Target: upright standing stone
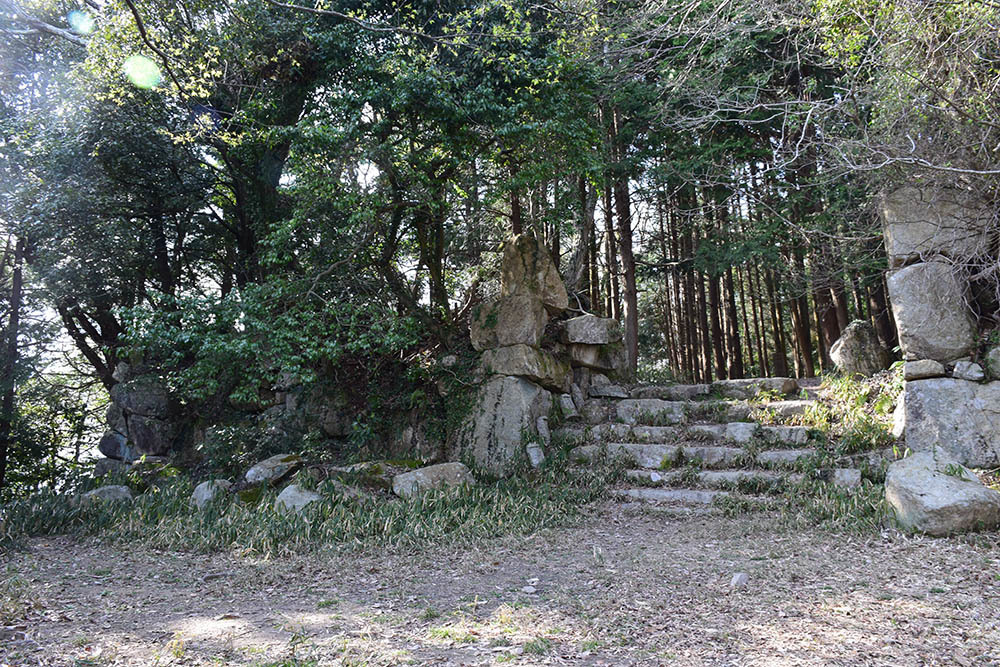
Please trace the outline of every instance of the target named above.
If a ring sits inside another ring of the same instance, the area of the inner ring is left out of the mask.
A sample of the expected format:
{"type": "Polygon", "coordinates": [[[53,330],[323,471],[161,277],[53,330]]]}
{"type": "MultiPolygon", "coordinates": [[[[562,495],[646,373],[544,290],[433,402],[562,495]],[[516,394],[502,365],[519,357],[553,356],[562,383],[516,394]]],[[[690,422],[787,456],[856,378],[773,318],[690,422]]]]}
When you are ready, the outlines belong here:
{"type": "Polygon", "coordinates": [[[968,259],[987,250],[989,224],[993,217],[989,208],[976,201],[966,192],[952,188],[938,188],[905,186],[882,197],[881,208],[885,245],[890,264],[894,268],[919,259],[929,259],[936,255],[943,255],[959,261],[968,259]]]}
{"type": "Polygon", "coordinates": [[[505,244],[502,263],[501,290],[502,295],[525,294],[537,296],[551,315],[556,315],[568,308],[568,296],[563,282],[547,248],[533,234],[525,233],[514,237],[505,244]]]}
{"type": "Polygon", "coordinates": [[[904,356],[907,360],[932,359],[942,362],[949,362],[969,354],[975,344],[975,326],[966,300],[966,290],[957,277],[953,267],[942,262],[927,262],[906,267],[890,274],[887,280],[890,299],[904,356]]]}
{"type": "Polygon", "coordinates": [[[470,334],[473,346],[478,351],[519,344],[523,344],[536,347],[540,344],[548,318],[544,305],[536,295],[518,293],[503,297],[497,300],[483,303],[473,311],[470,326],[470,334]]]}
{"type": "Polygon", "coordinates": [[[541,387],[523,378],[507,376],[496,376],[487,381],[481,388],[476,406],[460,431],[459,456],[488,473],[503,476],[509,475],[525,457],[523,437],[535,433],[538,417],[547,415],[551,405],[551,394],[541,387]]]}

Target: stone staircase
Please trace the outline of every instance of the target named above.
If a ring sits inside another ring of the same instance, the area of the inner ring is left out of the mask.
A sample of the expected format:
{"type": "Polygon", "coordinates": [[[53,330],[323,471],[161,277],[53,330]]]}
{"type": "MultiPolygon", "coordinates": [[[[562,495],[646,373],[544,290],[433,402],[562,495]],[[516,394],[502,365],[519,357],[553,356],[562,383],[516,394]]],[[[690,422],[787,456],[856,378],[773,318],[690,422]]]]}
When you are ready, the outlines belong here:
{"type": "Polygon", "coordinates": [[[859,485],[862,477],[858,463],[873,456],[834,457],[826,446],[825,433],[796,423],[809,422],[808,414],[820,400],[814,385],[801,386],[794,378],[764,378],[721,381],[708,385],[639,386],[627,389],[596,375],[587,392],[577,391],[573,401],[563,400],[563,422],[552,434],[565,445],[572,445],[571,460],[581,464],[622,461],[626,467],[624,487],[613,489],[613,496],[625,503],[651,503],[682,512],[709,508],[721,498],[757,500],[812,478],[847,487],[859,485]]]}

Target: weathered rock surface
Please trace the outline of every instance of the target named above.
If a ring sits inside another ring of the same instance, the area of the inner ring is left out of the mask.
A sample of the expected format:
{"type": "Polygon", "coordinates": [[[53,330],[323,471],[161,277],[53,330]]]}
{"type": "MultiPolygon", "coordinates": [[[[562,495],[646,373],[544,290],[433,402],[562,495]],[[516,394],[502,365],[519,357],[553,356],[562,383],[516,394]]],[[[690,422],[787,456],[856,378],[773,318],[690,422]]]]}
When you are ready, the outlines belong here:
{"type": "Polygon", "coordinates": [[[498,375],[517,376],[524,377],[549,389],[562,393],[570,390],[572,376],[569,364],[556,358],[547,352],[527,345],[514,345],[484,351],[481,361],[485,370],[498,375]]]}
{"type": "Polygon", "coordinates": [[[604,398],[621,399],[629,397],[629,392],[621,386],[612,384],[604,385],[592,385],[589,391],[589,395],[594,398],[604,398]]]}
{"type": "Polygon", "coordinates": [[[117,431],[112,430],[106,432],[102,437],[98,446],[100,453],[109,458],[126,462],[130,462],[141,455],[128,445],[126,437],[117,431]]]}
{"type": "Polygon", "coordinates": [[[1000,382],[981,384],[953,378],[933,378],[906,382],[904,391],[905,436],[907,447],[916,452],[943,449],[960,463],[979,468],[1000,467],[1000,382]]]}
{"type": "Polygon", "coordinates": [[[525,449],[529,464],[533,468],[537,469],[544,463],[545,459],[544,449],[538,443],[529,443],[525,449]]]}
{"type": "Polygon", "coordinates": [[[988,230],[992,215],[988,208],[976,202],[966,193],[956,189],[907,187],[895,190],[882,198],[881,207],[885,245],[891,266],[896,267],[921,258],[926,259],[936,255],[943,255],[959,260],[968,259],[984,251],[988,245],[988,230]]]}
{"type": "Polygon", "coordinates": [[[953,377],[960,379],[977,382],[985,379],[985,372],[979,364],[966,360],[956,362],[952,373],[953,377]]]}
{"type": "Polygon", "coordinates": [[[941,363],[932,359],[922,359],[924,360],[906,361],[904,365],[904,379],[908,381],[945,376],[945,368],[941,363]]]}
{"type": "Polygon", "coordinates": [[[623,334],[619,324],[615,319],[598,317],[590,314],[586,314],[565,321],[562,326],[561,341],[568,344],[576,343],[597,345],[621,342],[623,334]]]}
{"type": "Polygon", "coordinates": [[[515,293],[490,302],[486,302],[473,310],[470,326],[470,334],[473,347],[478,351],[520,344],[536,347],[540,344],[548,317],[542,301],[535,294],[515,293]]]}
{"type": "Polygon", "coordinates": [[[84,493],[80,497],[80,502],[110,502],[131,501],[133,498],[133,493],[127,486],[119,485],[107,485],[84,493]]]}
{"type": "Polygon", "coordinates": [[[859,320],[854,320],[844,330],[841,336],[830,348],[830,357],[838,370],[847,375],[856,375],[871,376],[888,367],[889,361],[889,355],[880,342],[874,328],[870,323],[859,320]]]}
{"type": "Polygon", "coordinates": [[[927,262],[906,267],[888,274],[887,282],[891,303],[904,356],[906,360],[927,359],[948,362],[968,355],[975,343],[975,326],[965,299],[965,288],[950,265],[940,262],[927,262]]]}
{"type": "Polygon", "coordinates": [[[579,421],[581,418],[575,402],[570,394],[562,394],[559,398],[559,404],[563,420],[569,422],[579,421]]]}
{"type": "Polygon", "coordinates": [[[134,447],[138,455],[146,454],[156,456],[164,456],[173,450],[178,427],[175,422],[135,414],[128,418],[129,441],[134,447]]]}
{"type": "Polygon", "coordinates": [[[245,476],[246,481],[251,483],[268,482],[276,482],[301,466],[302,462],[301,458],[294,454],[278,454],[261,461],[246,471],[245,476]]]}
{"type": "Polygon", "coordinates": [[[228,492],[233,484],[227,480],[207,480],[197,485],[192,494],[190,502],[200,510],[208,503],[220,494],[228,492]]]}
{"type": "Polygon", "coordinates": [[[524,459],[523,434],[534,434],[538,417],[547,415],[551,405],[551,395],[547,390],[523,378],[506,376],[498,376],[490,379],[481,387],[476,406],[458,434],[458,454],[463,460],[467,459],[486,472],[502,476],[509,475],[524,459]]]}
{"type": "Polygon", "coordinates": [[[395,494],[404,498],[409,498],[431,489],[460,485],[475,485],[475,480],[470,471],[464,464],[456,462],[449,462],[426,467],[397,475],[393,478],[392,487],[395,494]]]}
{"type": "Polygon", "coordinates": [[[904,528],[938,536],[950,535],[975,530],[994,528],[1000,524],[1000,493],[987,488],[980,482],[974,473],[953,460],[944,451],[919,452],[890,465],[886,477],[886,500],[893,509],[898,523],[904,528]]]}
{"type": "Polygon", "coordinates": [[[620,375],[625,368],[625,358],[624,347],[619,343],[603,345],[596,345],[577,343],[569,345],[568,351],[573,365],[620,375]]]}
{"type": "Polygon", "coordinates": [[[303,488],[296,484],[290,484],[282,490],[275,500],[275,509],[281,511],[288,511],[294,513],[299,513],[309,505],[319,501],[323,498],[319,494],[303,488]]]}
{"type": "Polygon", "coordinates": [[[525,233],[514,237],[505,243],[501,271],[501,294],[505,296],[516,294],[534,295],[541,300],[549,314],[556,315],[568,308],[568,296],[563,282],[547,248],[533,234],[525,233]]]}

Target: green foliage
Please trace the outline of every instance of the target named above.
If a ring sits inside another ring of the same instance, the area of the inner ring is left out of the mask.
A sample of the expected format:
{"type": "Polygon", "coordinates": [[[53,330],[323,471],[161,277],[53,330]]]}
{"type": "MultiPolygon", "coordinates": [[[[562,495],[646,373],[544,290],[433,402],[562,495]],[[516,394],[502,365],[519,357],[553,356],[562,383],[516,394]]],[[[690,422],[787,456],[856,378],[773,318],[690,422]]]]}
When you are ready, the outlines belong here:
{"type": "Polygon", "coordinates": [[[898,365],[892,370],[870,379],[830,376],[824,378],[824,387],[829,397],[829,412],[815,413],[809,416],[820,419],[813,425],[818,427],[828,425],[830,429],[830,436],[835,440],[838,454],[852,454],[891,446],[894,441],[891,431],[892,425],[892,409],[902,389],[902,369],[898,365]]]}
{"type": "Polygon", "coordinates": [[[467,542],[502,535],[530,534],[542,528],[557,525],[575,516],[581,505],[604,497],[608,476],[603,471],[569,472],[564,465],[552,465],[528,478],[515,478],[490,484],[428,492],[406,503],[389,496],[378,495],[357,500],[332,495],[297,516],[274,510],[276,491],[260,489],[258,502],[242,503],[227,497],[199,511],[190,506],[191,482],[183,478],[150,488],[131,503],[76,503],[64,496],[44,492],[9,503],[0,544],[8,545],[29,536],[63,534],[88,535],[156,548],[222,551],[233,548],[268,557],[338,545],[343,547],[409,545],[443,541],[467,542]]]}

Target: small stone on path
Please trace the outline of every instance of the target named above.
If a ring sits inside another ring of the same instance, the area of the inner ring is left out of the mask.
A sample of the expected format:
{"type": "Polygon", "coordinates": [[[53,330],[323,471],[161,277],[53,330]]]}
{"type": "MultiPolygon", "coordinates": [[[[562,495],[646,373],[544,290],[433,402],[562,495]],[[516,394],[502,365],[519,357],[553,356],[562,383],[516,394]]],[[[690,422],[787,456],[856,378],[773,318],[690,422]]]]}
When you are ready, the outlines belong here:
{"type": "Polygon", "coordinates": [[[730,589],[735,591],[745,589],[749,584],[749,575],[743,572],[734,573],[730,583],[730,589]]]}

